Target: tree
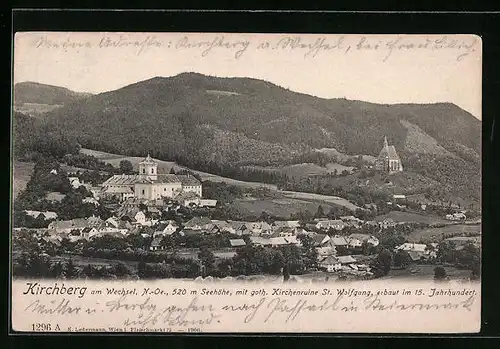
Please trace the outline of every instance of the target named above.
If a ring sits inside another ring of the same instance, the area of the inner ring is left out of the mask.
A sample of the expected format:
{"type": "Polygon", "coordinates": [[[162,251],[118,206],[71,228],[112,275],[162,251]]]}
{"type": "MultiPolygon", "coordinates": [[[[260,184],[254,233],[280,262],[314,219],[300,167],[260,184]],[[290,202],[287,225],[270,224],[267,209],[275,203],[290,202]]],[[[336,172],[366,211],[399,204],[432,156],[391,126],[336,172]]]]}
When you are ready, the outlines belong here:
{"type": "Polygon", "coordinates": [[[119,164],[119,169],[121,173],[125,174],[129,174],[133,172],[133,166],[131,162],[127,160],[121,160],[119,164]]]}
{"type": "Polygon", "coordinates": [[[74,264],[72,259],[70,259],[66,264],[64,270],[64,274],[67,279],[72,279],[77,277],[78,273],[78,271],[74,264]]]}
{"type": "Polygon", "coordinates": [[[50,271],[51,277],[56,278],[60,278],[62,275],[64,271],[64,269],[60,261],[51,266],[50,271]]]}
{"type": "Polygon", "coordinates": [[[444,241],[438,244],[437,259],[442,263],[454,263],[456,258],[456,252],[455,243],[453,242],[448,241],[444,241]]]}
{"type": "Polygon", "coordinates": [[[198,259],[200,260],[201,264],[205,269],[206,274],[208,274],[214,269],[215,257],[213,253],[206,247],[202,247],[199,252],[198,255],[198,259]]]}
{"type": "Polygon", "coordinates": [[[288,263],[286,263],[283,268],[283,281],[286,282],[289,280],[290,276],[289,267],[288,263]]]}
{"type": "Polygon", "coordinates": [[[323,207],[320,204],[317,209],[317,211],[315,215],[315,218],[321,218],[325,217],[325,215],[323,207]]]}
{"type": "Polygon", "coordinates": [[[408,252],[400,250],[394,256],[394,266],[398,268],[406,268],[410,263],[411,265],[412,260],[408,252]]]}
{"type": "Polygon", "coordinates": [[[370,255],[373,253],[375,253],[375,248],[372,244],[367,241],[363,241],[362,244],[361,249],[363,254],[366,255],[370,255]]]}
{"type": "Polygon", "coordinates": [[[142,260],[138,262],[138,273],[137,273],[139,277],[140,278],[142,279],[147,277],[147,267],[146,263],[142,260]]]}
{"type": "Polygon", "coordinates": [[[118,277],[122,277],[130,275],[131,273],[130,269],[124,263],[120,262],[114,266],[114,274],[118,277]]]}
{"type": "Polygon", "coordinates": [[[390,251],[384,248],[379,253],[372,267],[373,267],[375,276],[378,277],[384,276],[388,274],[391,268],[392,260],[392,255],[390,251]]]}
{"type": "Polygon", "coordinates": [[[435,267],[434,270],[434,279],[437,281],[441,281],[446,279],[447,275],[446,270],[442,267],[435,267]]]}
{"type": "Polygon", "coordinates": [[[270,216],[266,211],[262,211],[260,217],[259,215],[259,220],[269,223],[271,223],[272,220],[270,216]]]}

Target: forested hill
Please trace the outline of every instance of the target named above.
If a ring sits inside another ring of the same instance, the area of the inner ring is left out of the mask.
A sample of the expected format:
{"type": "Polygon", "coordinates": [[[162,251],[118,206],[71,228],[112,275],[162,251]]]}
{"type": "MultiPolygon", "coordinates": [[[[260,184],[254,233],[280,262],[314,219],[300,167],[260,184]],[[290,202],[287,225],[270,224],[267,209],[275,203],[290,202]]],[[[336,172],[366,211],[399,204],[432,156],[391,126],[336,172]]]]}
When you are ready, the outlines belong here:
{"type": "Polygon", "coordinates": [[[129,85],[118,90],[95,95],[49,112],[51,126],[68,135],[75,136],[83,147],[131,155],[142,155],[148,151],[158,157],[192,156],[215,161],[264,163],[270,160],[279,161],[288,159],[291,153],[314,148],[334,148],[343,153],[378,155],[384,135],[400,150],[407,149],[411,152],[426,148],[426,152],[441,151],[479,155],[481,122],[455,105],[446,103],[422,105],[411,104],[385,105],[342,99],[324,99],[294,92],[264,81],[247,78],[217,78],[194,73],[185,73],[169,78],[159,77],[129,85]]]}
{"type": "Polygon", "coordinates": [[[66,88],[33,82],[21,82],[14,85],[14,105],[21,105],[27,103],[32,103],[48,105],[64,105],[83,98],[91,96],[91,94],[72,91],[66,88]]]}
{"type": "Polygon", "coordinates": [[[455,105],[449,103],[384,105],[344,99],[324,99],[291,91],[265,81],[247,78],[217,78],[194,73],[185,73],[169,78],[157,77],[116,90],[75,100],[49,112],[37,120],[24,116],[15,116],[15,155],[20,158],[32,158],[35,153],[74,152],[81,147],[129,156],[142,156],[149,152],[153,157],[165,160],[173,160],[187,167],[229,176],[227,169],[246,165],[277,166],[294,163],[313,162],[316,156],[334,157],[340,153],[352,155],[363,154],[377,156],[381,148],[384,136],[394,145],[402,158],[405,171],[412,178],[412,173],[437,181],[441,191],[476,202],[480,199],[481,137],[481,122],[455,105]]]}

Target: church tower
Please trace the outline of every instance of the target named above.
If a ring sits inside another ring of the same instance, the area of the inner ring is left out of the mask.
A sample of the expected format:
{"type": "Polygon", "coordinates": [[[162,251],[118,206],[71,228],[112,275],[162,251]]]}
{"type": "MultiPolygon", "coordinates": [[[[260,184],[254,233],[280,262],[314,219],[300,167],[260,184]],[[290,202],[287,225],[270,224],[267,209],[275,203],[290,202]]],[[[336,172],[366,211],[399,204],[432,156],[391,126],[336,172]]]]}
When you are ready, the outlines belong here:
{"type": "Polygon", "coordinates": [[[395,146],[391,145],[390,147],[388,144],[387,138],[388,137],[384,136],[384,143],[379,155],[375,162],[375,168],[380,171],[386,172],[386,173],[390,174],[403,171],[403,169],[400,158],[396,151],[395,146]]]}
{"type": "Polygon", "coordinates": [[[139,164],[139,176],[142,178],[146,178],[156,182],[157,179],[157,163],[152,159],[151,158],[149,154],[148,154],[146,158],[141,162],[139,164]]]}

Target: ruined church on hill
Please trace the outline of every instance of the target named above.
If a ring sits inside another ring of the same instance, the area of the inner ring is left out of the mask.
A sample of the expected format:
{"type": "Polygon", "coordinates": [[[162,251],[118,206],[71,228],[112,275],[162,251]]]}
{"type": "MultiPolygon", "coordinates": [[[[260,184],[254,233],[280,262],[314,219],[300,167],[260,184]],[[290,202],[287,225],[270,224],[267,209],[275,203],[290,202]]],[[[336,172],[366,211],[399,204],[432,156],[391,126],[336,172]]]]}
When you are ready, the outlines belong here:
{"type": "Polygon", "coordinates": [[[384,142],[383,146],[375,163],[375,167],[378,171],[382,171],[391,174],[403,171],[403,167],[399,156],[396,151],[395,147],[393,145],[389,146],[388,144],[387,137],[384,137],[384,142]]]}

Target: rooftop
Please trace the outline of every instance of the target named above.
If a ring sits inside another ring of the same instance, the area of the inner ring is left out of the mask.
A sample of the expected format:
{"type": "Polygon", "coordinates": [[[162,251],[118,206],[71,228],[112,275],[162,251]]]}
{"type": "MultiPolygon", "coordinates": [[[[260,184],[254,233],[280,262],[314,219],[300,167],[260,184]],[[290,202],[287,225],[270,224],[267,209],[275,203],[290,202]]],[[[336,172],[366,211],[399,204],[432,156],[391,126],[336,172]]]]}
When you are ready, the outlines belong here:
{"type": "Polygon", "coordinates": [[[387,158],[391,160],[398,160],[400,159],[398,155],[394,146],[389,146],[382,148],[382,149],[379,155],[379,158],[387,158]]]}
{"type": "Polygon", "coordinates": [[[149,154],[148,154],[146,158],[142,161],[141,160],[140,164],[155,164],[156,162],[151,158],[149,154]]]}

